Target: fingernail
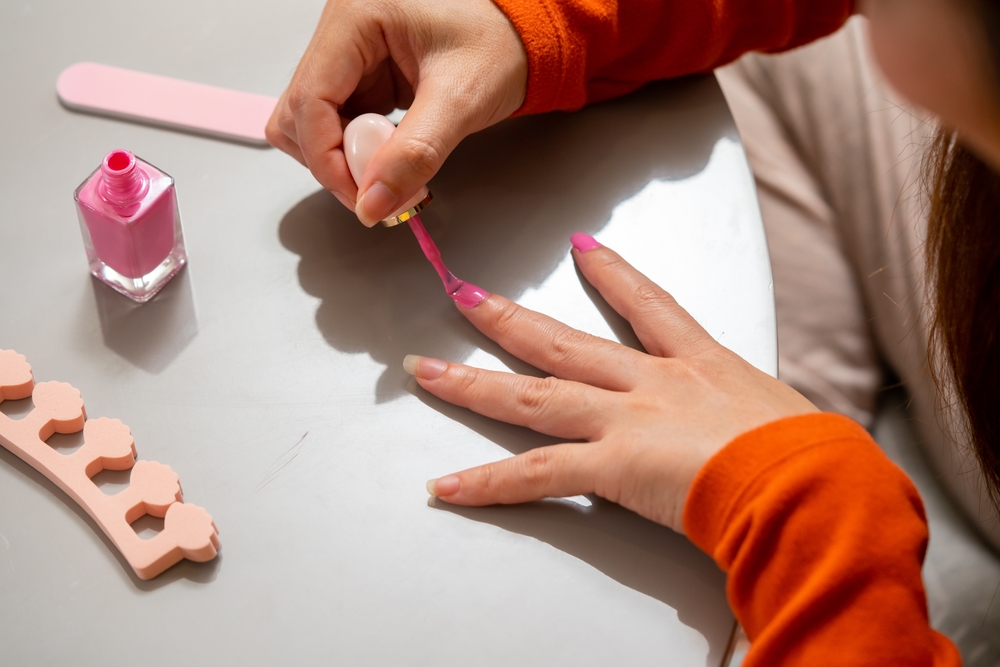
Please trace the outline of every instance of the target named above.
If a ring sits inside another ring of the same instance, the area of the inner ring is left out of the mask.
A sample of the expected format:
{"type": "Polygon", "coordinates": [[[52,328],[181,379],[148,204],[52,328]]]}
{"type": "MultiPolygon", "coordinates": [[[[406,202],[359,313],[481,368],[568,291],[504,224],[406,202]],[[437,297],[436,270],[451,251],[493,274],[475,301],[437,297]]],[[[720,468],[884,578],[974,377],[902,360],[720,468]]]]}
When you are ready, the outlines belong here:
{"type": "Polygon", "coordinates": [[[416,355],[405,355],[403,362],[403,368],[408,373],[422,379],[433,380],[439,378],[447,368],[447,362],[436,359],[423,357],[416,355]]]}
{"type": "Polygon", "coordinates": [[[460,289],[451,295],[452,299],[460,307],[468,309],[474,308],[490,296],[489,292],[471,283],[465,283],[460,289]]]}
{"type": "Polygon", "coordinates": [[[358,199],[354,210],[360,221],[367,227],[372,227],[379,222],[379,220],[370,218],[365,211],[364,205],[365,203],[365,195],[361,195],[358,199]]]}
{"type": "Polygon", "coordinates": [[[341,203],[350,210],[355,210],[355,203],[350,198],[343,194],[335,191],[330,191],[338,200],[341,203]]]}
{"type": "Polygon", "coordinates": [[[601,244],[592,236],[582,232],[578,232],[571,235],[570,239],[572,244],[575,249],[582,253],[601,247],[601,244]]]}
{"type": "Polygon", "coordinates": [[[459,477],[455,475],[449,475],[441,478],[429,480],[426,485],[428,493],[436,497],[441,497],[453,495],[459,491],[461,483],[459,477]]]}
{"type": "Polygon", "coordinates": [[[398,197],[386,186],[379,181],[370,186],[358,200],[355,211],[360,220],[367,226],[371,226],[386,218],[394,212],[398,203],[398,197]]]}

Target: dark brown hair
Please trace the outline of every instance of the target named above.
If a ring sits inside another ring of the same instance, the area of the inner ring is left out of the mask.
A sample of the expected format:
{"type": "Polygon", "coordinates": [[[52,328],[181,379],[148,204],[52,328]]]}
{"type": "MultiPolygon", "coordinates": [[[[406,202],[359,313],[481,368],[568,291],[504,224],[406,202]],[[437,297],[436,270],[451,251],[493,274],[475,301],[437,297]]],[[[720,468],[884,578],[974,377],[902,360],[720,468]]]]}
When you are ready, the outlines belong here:
{"type": "Polygon", "coordinates": [[[987,484],[987,489],[995,507],[1000,511],[1000,176],[958,141],[951,131],[942,131],[935,141],[927,161],[930,196],[930,213],[927,247],[928,278],[934,285],[932,300],[934,310],[930,341],[933,370],[942,395],[953,397],[967,418],[959,431],[974,449],[987,484]]]}
{"type": "MultiPolygon", "coordinates": [[[[930,198],[930,212],[927,249],[928,277],[934,284],[933,301],[934,311],[930,341],[932,368],[942,395],[953,397],[965,416],[962,433],[973,448],[980,464],[990,499],[1000,513],[1000,339],[1000,175],[960,142],[953,131],[941,130],[929,154],[926,164],[930,198]]],[[[984,64],[993,76],[995,96],[1000,101],[1000,0],[969,0],[968,4],[982,29],[988,51],[984,64]]]]}

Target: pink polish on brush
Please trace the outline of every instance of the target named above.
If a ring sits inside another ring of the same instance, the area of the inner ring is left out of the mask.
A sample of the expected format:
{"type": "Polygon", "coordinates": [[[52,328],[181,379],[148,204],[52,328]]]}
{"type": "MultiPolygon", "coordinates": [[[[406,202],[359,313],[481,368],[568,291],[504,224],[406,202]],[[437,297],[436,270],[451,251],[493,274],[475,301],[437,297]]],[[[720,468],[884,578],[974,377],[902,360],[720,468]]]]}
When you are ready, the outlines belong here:
{"type": "Polygon", "coordinates": [[[100,165],[74,192],[85,247],[92,275],[122,294],[138,302],[145,302],[152,298],[187,262],[173,178],[126,150],[115,150],[108,154],[100,165]]]}
{"type": "MultiPolygon", "coordinates": [[[[448,295],[461,307],[472,308],[490,296],[486,290],[457,278],[444,264],[439,250],[417,214],[432,201],[432,195],[424,186],[408,203],[381,223],[386,226],[394,226],[404,222],[408,223],[425,255],[437,272],[448,295]]],[[[389,119],[377,114],[364,114],[354,119],[344,130],[344,149],[349,168],[356,183],[360,183],[370,161],[380,147],[391,135],[395,127],[389,119]]]]}

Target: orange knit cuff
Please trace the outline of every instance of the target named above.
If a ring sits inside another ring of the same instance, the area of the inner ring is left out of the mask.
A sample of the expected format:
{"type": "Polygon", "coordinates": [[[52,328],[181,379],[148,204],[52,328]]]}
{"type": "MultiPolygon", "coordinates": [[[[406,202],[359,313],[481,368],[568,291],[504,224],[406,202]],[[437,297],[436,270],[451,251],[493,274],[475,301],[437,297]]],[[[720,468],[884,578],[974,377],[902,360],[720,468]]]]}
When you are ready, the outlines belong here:
{"type": "Polygon", "coordinates": [[[738,437],[714,455],[698,473],[687,496],[683,518],[685,533],[696,546],[711,555],[721,539],[731,518],[747,499],[745,492],[759,477],[806,450],[836,440],[861,439],[871,443],[871,437],[863,427],[846,417],[829,413],[814,413],[778,420],[752,430],[738,437]]]}
{"type": "MultiPolygon", "coordinates": [[[[513,116],[547,112],[557,108],[566,108],[566,87],[571,67],[571,39],[558,7],[550,0],[493,0],[495,4],[504,12],[519,34],[527,54],[528,62],[528,79],[525,101],[513,116]]],[[[580,99],[576,107],[582,107],[586,99],[580,99]]],[[[577,67],[582,70],[586,65],[582,60],[577,67]]]]}

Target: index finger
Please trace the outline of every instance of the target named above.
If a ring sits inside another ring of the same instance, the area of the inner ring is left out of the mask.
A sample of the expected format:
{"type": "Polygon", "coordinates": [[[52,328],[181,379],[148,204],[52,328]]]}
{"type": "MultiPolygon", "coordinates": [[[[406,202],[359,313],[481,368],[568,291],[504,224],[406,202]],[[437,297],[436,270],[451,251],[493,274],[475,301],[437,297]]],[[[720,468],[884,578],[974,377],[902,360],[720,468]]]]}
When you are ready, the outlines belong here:
{"type": "Polygon", "coordinates": [[[356,42],[360,37],[343,30],[327,29],[322,22],[313,41],[302,60],[285,97],[288,111],[294,120],[297,143],[306,165],[324,188],[347,196],[353,200],[357,194],[357,187],[350,173],[343,149],[343,128],[339,110],[360,82],[365,66],[365,57],[356,42]]]}

